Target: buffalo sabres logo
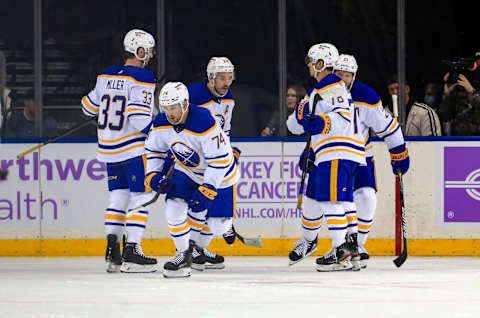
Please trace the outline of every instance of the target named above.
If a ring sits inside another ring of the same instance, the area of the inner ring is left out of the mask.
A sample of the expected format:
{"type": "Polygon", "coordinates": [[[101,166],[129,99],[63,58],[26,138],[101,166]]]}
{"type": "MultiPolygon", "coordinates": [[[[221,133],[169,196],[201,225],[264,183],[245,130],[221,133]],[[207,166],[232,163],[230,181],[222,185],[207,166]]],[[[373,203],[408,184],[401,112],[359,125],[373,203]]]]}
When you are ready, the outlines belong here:
{"type": "Polygon", "coordinates": [[[222,130],[224,129],[225,125],[225,116],[222,114],[219,113],[215,114],[215,117],[217,122],[220,126],[222,130]]]}
{"type": "Polygon", "coordinates": [[[199,166],[200,162],[200,157],[197,151],[192,148],[184,143],[179,141],[172,144],[170,148],[178,161],[183,165],[190,168],[194,168],[199,166]]]}

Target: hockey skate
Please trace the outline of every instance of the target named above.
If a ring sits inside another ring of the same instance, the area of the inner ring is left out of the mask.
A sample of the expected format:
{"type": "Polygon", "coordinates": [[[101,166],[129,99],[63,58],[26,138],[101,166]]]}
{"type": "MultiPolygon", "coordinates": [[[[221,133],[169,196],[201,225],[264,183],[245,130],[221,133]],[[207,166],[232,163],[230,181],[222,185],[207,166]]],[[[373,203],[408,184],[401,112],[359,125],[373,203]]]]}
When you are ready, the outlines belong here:
{"type": "Polygon", "coordinates": [[[205,268],[205,264],[206,260],[205,256],[202,251],[199,247],[195,246],[192,251],[192,261],[191,268],[192,268],[199,271],[203,271],[205,268]]]}
{"type": "Polygon", "coordinates": [[[215,254],[209,251],[205,248],[204,247],[201,251],[205,258],[205,269],[224,269],[225,267],[224,261],[224,257],[220,255],[215,254]]]}
{"type": "Polygon", "coordinates": [[[187,277],[191,276],[192,254],[192,245],[190,248],[185,251],[181,252],[177,252],[176,256],[172,260],[165,263],[164,265],[163,276],[166,278],[176,278],[187,277]]]}
{"type": "Polygon", "coordinates": [[[367,268],[367,263],[369,259],[370,258],[368,253],[364,247],[362,246],[359,247],[360,257],[360,267],[363,269],[367,268]]]}
{"type": "Polygon", "coordinates": [[[236,233],[234,228],[232,223],[232,225],[229,230],[222,235],[226,243],[230,245],[233,245],[235,241],[236,237],[236,233]]]}
{"type": "Polygon", "coordinates": [[[352,269],[354,271],[359,271],[361,268],[360,259],[361,261],[357,240],[357,233],[351,233],[351,234],[347,236],[347,246],[349,250],[351,255],[351,259],[352,269]]]}
{"type": "Polygon", "coordinates": [[[111,234],[107,235],[107,245],[105,257],[105,262],[106,260],[107,266],[106,271],[110,273],[117,272],[119,272],[122,264],[122,258],[120,252],[120,245],[117,241],[117,236],[114,234],[111,234]]]}
{"type": "Polygon", "coordinates": [[[304,259],[317,251],[317,243],[318,239],[317,237],[312,241],[310,242],[304,239],[298,241],[293,244],[297,246],[289,253],[289,265],[293,265],[304,259]]]}
{"type": "Polygon", "coordinates": [[[140,244],[134,243],[126,243],[123,253],[123,263],[120,270],[125,273],[148,273],[157,271],[156,265],[158,261],[154,258],[151,258],[144,255],[142,250],[140,244]]]}
{"type": "Polygon", "coordinates": [[[352,265],[350,259],[350,252],[347,245],[346,241],[345,243],[336,248],[332,248],[324,257],[317,258],[316,262],[317,266],[316,268],[318,272],[334,271],[338,271],[351,270],[353,266],[352,265]]]}

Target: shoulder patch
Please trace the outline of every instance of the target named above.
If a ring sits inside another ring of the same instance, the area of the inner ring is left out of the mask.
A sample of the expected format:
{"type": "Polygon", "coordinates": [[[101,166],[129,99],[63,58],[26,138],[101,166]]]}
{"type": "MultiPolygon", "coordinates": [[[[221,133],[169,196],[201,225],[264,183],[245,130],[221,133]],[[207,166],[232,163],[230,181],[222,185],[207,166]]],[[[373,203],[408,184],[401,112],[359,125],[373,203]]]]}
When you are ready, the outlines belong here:
{"type": "Polygon", "coordinates": [[[126,66],[124,72],[125,70],[125,76],[129,76],[133,78],[137,81],[151,84],[155,84],[156,82],[155,77],[153,73],[145,69],[140,67],[130,66],[126,66]]]}
{"type": "Polygon", "coordinates": [[[187,87],[189,94],[189,102],[194,105],[203,106],[213,100],[213,97],[208,89],[206,85],[206,82],[195,82],[197,83],[192,83],[187,86],[187,87]]]}
{"type": "Polygon", "coordinates": [[[379,95],[372,88],[367,85],[360,82],[355,81],[353,86],[351,92],[350,92],[355,103],[360,105],[364,104],[365,106],[372,107],[381,106],[381,101],[379,95]]]}

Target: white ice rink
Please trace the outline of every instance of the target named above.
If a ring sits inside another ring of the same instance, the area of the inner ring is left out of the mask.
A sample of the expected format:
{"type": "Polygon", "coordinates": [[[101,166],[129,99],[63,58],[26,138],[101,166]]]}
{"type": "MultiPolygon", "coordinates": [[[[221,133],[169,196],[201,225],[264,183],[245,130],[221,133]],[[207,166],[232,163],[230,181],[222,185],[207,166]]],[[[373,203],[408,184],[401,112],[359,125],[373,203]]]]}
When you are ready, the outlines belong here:
{"type": "MultiPolygon", "coordinates": [[[[374,257],[366,270],[359,272],[320,273],[315,271],[313,257],[288,268],[286,257],[227,257],[226,269],[192,273],[189,279],[164,279],[160,272],[152,274],[107,274],[104,269],[104,260],[98,256],[77,258],[0,258],[0,318],[36,317],[161,317],[250,317],[371,317],[400,317],[404,318],[421,317],[480,317],[480,258],[410,257],[401,269],[397,269],[392,262],[392,257],[374,257]]],[[[161,264],[168,258],[158,257],[161,264]]]]}

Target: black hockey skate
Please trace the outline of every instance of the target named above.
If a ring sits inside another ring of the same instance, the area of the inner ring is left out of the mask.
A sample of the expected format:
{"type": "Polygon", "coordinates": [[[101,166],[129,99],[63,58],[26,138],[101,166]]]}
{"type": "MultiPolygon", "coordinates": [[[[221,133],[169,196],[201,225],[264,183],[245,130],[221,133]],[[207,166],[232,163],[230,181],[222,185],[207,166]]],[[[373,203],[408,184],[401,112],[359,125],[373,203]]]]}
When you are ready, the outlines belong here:
{"type": "Polygon", "coordinates": [[[332,271],[338,271],[351,270],[353,266],[352,265],[350,260],[351,256],[349,249],[346,242],[336,248],[332,248],[325,256],[316,259],[317,271],[321,272],[332,271]]]}
{"type": "Polygon", "coordinates": [[[192,261],[191,268],[192,268],[199,271],[203,271],[205,268],[206,257],[205,256],[203,253],[202,249],[196,246],[194,246],[192,252],[192,261]]]}
{"type": "Polygon", "coordinates": [[[117,241],[117,236],[114,234],[111,234],[107,235],[107,245],[105,257],[105,260],[107,264],[107,268],[106,271],[110,273],[117,272],[119,272],[122,264],[122,258],[120,252],[120,245],[117,241]]]}
{"type": "Polygon", "coordinates": [[[225,267],[224,261],[224,257],[220,255],[215,254],[209,251],[205,248],[204,247],[201,251],[205,258],[205,269],[224,269],[225,267]]]}
{"type": "Polygon", "coordinates": [[[358,247],[357,238],[358,233],[351,233],[349,236],[348,234],[346,239],[347,243],[347,246],[351,254],[351,259],[350,259],[352,266],[352,270],[354,271],[358,271],[362,268],[361,267],[360,261],[361,259],[358,247]]]}
{"type": "Polygon", "coordinates": [[[185,251],[181,252],[177,252],[176,256],[170,261],[169,261],[164,264],[163,277],[168,278],[189,277],[191,275],[192,255],[193,245],[191,241],[189,248],[185,251]]]}
{"type": "Polygon", "coordinates": [[[236,233],[233,224],[232,225],[229,230],[222,235],[226,243],[230,245],[233,245],[236,239],[236,233]]]}
{"type": "Polygon", "coordinates": [[[308,241],[304,239],[301,240],[294,243],[296,246],[289,254],[289,265],[293,265],[314,253],[317,251],[317,243],[318,239],[317,237],[312,241],[308,241]]]}
{"type": "Polygon", "coordinates": [[[144,255],[142,250],[140,244],[126,242],[123,252],[123,263],[121,267],[121,272],[130,273],[146,273],[153,272],[157,271],[156,265],[158,261],[154,258],[151,258],[144,255]]]}

